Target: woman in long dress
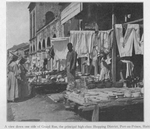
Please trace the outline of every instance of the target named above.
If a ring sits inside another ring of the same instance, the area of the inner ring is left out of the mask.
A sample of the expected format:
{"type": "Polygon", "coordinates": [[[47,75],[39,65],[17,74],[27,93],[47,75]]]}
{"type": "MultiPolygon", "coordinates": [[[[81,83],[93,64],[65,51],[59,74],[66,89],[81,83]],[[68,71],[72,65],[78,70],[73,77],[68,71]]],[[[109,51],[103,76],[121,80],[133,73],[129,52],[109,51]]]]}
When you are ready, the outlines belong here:
{"type": "Polygon", "coordinates": [[[14,103],[15,99],[16,99],[20,97],[20,88],[19,81],[21,81],[20,73],[21,73],[20,69],[19,68],[16,59],[15,61],[15,56],[12,56],[12,58],[8,64],[8,69],[7,73],[8,71],[7,78],[7,100],[9,101],[13,101],[14,103]]]}
{"type": "Polygon", "coordinates": [[[31,91],[30,86],[29,88],[29,83],[28,83],[26,75],[27,71],[25,67],[24,66],[24,62],[27,61],[23,58],[21,58],[19,64],[19,68],[21,72],[20,75],[22,80],[21,83],[21,98],[24,99],[24,98],[29,96],[31,91]]]}

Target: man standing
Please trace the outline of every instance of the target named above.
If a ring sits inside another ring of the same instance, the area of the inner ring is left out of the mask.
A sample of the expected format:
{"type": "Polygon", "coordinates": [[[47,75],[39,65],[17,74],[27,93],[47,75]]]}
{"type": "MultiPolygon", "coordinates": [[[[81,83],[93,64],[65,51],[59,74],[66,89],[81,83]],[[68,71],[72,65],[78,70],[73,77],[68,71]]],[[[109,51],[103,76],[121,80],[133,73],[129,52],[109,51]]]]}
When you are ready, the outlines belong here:
{"type": "Polygon", "coordinates": [[[72,46],[73,48],[72,43],[68,43],[67,46],[69,51],[68,51],[66,59],[66,63],[67,73],[67,77],[68,83],[67,90],[72,90],[70,89],[74,87],[75,76],[76,64],[77,58],[77,54],[72,48],[72,46]]]}

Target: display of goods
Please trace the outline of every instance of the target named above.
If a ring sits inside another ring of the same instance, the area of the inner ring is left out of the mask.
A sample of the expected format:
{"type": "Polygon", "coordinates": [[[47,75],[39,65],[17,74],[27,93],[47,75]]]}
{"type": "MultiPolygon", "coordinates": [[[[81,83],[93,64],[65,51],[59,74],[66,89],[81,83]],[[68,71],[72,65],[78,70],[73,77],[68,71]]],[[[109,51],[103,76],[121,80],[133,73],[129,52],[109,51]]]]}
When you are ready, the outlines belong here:
{"type": "Polygon", "coordinates": [[[87,89],[92,89],[96,88],[96,84],[92,83],[88,83],[90,84],[87,84],[87,89]]]}
{"type": "Polygon", "coordinates": [[[112,101],[113,100],[118,98],[114,95],[110,95],[109,97],[112,101]]]}
{"type": "Polygon", "coordinates": [[[137,98],[135,97],[140,97],[141,95],[141,93],[139,92],[134,92],[133,94],[132,92],[132,97],[137,98]]]}
{"type": "Polygon", "coordinates": [[[61,82],[65,82],[65,79],[63,78],[61,78],[57,81],[61,82]]]}
{"type": "Polygon", "coordinates": [[[112,87],[121,88],[123,87],[123,82],[115,82],[117,83],[112,83],[112,87]]]}
{"type": "Polygon", "coordinates": [[[132,97],[132,95],[131,91],[125,91],[124,93],[124,97],[132,97]]]}
{"type": "Polygon", "coordinates": [[[96,87],[99,88],[104,88],[105,86],[106,85],[102,82],[100,82],[96,84],[96,87]]]}
{"type": "Polygon", "coordinates": [[[112,85],[113,83],[109,81],[105,81],[107,82],[104,82],[105,87],[108,88],[112,87],[112,85]]]}
{"type": "Polygon", "coordinates": [[[141,93],[144,94],[144,88],[142,86],[141,90],[141,93]]]}
{"type": "Polygon", "coordinates": [[[72,101],[77,103],[81,105],[84,105],[85,103],[86,102],[84,97],[79,94],[73,92],[69,94],[67,94],[67,98],[72,101]]]}
{"type": "Polygon", "coordinates": [[[77,89],[80,89],[81,87],[81,80],[80,79],[76,79],[75,81],[75,85],[77,89]]]}

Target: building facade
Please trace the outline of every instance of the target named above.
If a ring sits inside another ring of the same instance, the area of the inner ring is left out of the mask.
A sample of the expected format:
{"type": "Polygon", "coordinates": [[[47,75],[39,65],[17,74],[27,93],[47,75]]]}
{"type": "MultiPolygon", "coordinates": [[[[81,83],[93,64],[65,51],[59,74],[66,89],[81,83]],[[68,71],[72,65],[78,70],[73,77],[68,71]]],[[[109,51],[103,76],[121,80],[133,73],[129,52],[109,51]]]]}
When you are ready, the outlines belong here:
{"type": "Polygon", "coordinates": [[[30,19],[30,52],[29,50],[30,56],[30,61],[34,62],[35,63],[39,62],[42,64],[43,60],[47,57],[46,50],[46,49],[51,47],[51,38],[60,37],[69,37],[70,35],[70,31],[73,30],[109,30],[113,28],[114,21],[113,20],[113,14],[115,14],[115,24],[123,24],[127,22],[133,21],[138,19],[143,18],[143,4],[141,3],[88,3],[76,2],[68,3],[64,3],[36,2],[38,3],[31,2],[28,7],[29,11],[30,19]]]}
{"type": "Polygon", "coordinates": [[[57,4],[59,3],[30,3],[29,7],[30,19],[30,57],[31,61],[36,62],[37,62],[37,59],[39,59],[41,64],[45,57],[46,59],[46,49],[50,47],[51,47],[50,39],[54,37],[62,37],[62,27],[60,21],[60,6],[57,4]]]}

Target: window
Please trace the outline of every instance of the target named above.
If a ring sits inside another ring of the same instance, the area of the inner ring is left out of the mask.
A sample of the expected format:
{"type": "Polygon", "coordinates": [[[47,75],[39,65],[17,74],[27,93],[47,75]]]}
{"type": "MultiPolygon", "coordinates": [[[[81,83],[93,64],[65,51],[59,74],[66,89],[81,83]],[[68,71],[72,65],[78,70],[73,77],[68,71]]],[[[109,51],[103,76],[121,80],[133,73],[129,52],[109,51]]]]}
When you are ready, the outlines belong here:
{"type": "Polygon", "coordinates": [[[30,14],[30,40],[32,37],[32,14],[30,14]]]}
{"type": "Polygon", "coordinates": [[[41,42],[39,42],[39,47],[38,47],[40,51],[41,49],[41,42]]]}
{"type": "Polygon", "coordinates": [[[33,45],[33,52],[35,52],[35,45],[33,45]]]}
{"type": "Polygon", "coordinates": [[[45,48],[45,40],[43,40],[42,47],[44,50],[45,48]]]}
{"type": "Polygon", "coordinates": [[[54,33],[53,38],[56,38],[56,34],[55,35],[54,33]]]}
{"type": "Polygon", "coordinates": [[[47,43],[47,47],[50,47],[51,46],[50,39],[48,36],[47,43]]]}
{"type": "Polygon", "coordinates": [[[30,52],[32,53],[32,45],[30,48],[30,52]]]}
{"type": "Polygon", "coordinates": [[[33,11],[33,38],[35,35],[35,11],[33,11]]]}
{"type": "Polygon", "coordinates": [[[49,11],[45,14],[46,19],[45,17],[46,21],[46,24],[54,20],[55,18],[53,12],[49,11]]]}

